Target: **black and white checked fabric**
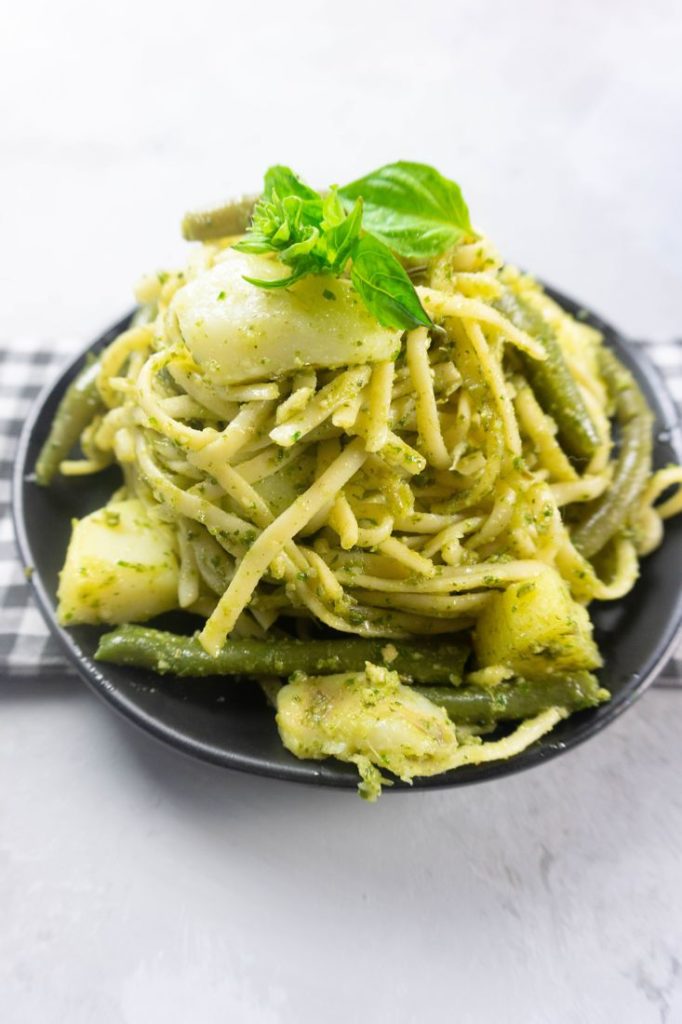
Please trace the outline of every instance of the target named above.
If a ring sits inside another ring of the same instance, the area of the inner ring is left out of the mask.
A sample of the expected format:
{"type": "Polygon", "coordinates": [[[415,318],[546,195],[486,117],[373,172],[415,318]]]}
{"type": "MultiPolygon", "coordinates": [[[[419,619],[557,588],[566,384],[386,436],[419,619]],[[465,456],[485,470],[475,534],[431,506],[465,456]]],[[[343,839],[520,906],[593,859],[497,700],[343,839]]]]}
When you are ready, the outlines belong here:
{"type": "MultiPolygon", "coordinates": [[[[0,346],[0,675],[46,675],[68,671],[58,643],[52,638],[33,600],[16,552],[11,515],[11,481],[16,445],[20,431],[32,405],[47,383],[56,377],[59,367],[80,348],[78,342],[65,339],[48,345],[23,337],[0,346]]],[[[644,343],[648,355],[661,371],[675,400],[682,407],[682,340],[665,344],[644,343]]],[[[682,687],[682,644],[676,654],[659,678],[657,685],[682,687]]]]}
{"type": "Polygon", "coordinates": [[[15,449],[20,432],[32,406],[45,386],[56,377],[59,369],[80,347],[78,341],[65,339],[45,345],[31,338],[16,338],[0,347],[0,675],[34,675],[55,672],[62,673],[68,669],[57,641],[50,635],[41,614],[35,604],[18,559],[11,516],[11,491],[15,449]]]}

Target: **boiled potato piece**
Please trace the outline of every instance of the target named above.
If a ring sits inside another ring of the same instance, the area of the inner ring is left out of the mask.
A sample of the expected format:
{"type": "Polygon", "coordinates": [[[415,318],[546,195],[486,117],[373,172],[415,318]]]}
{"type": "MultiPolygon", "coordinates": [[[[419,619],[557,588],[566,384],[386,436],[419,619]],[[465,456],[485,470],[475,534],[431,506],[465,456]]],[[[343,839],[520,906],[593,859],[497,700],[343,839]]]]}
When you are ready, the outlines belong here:
{"type": "Polygon", "coordinates": [[[171,304],[182,336],[193,357],[213,382],[228,384],[276,377],[304,366],[331,367],[366,363],[394,358],[399,348],[400,332],[382,327],[368,311],[348,281],[324,276],[311,276],[286,289],[266,290],[248,283],[243,276],[271,280],[287,276],[290,270],[276,260],[240,253],[231,249],[226,251],[215,266],[201,273],[176,293],[171,304]]]}
{"type": "Polygon", "coordinates": [[[504,591],[495,593],[478,618],[474,636],[474,646],[480,666],[501,665],[509,667],[517,674],[532,679],[567,670],[592,669],[600,666],[602,661],[592,635],[592,627],[587,610],[574,602],[566,584],[554,569],[548,568],[534,579],[512,584],[504,591]]]}
{"type": "Polygon", "coordinates": [[[144,506],[138,499],[113,502],[74,523],[72,535],[58,589],[58,618],[62,625],[135,622],[141,622],[177,606],[178,568],[175,536],[170,527],[150,517],[144,506]]]}
{"type": "Polygon", "coordinates": [[[331,756],[357,765],[363,780],[359,792],[369,800],[377,797],[383,780],[375,765],[383,766],[406,782],[417,776],[433,775],[448,769],[458,744],[455,729],[445,712],[413,688],[402,684],[399,675],[382,667],[367,663],[365,672],[313,677],[300,674],[279,690],[277,698],[277,724],[284,745],[297,757],[320,759],[331,756]]]}

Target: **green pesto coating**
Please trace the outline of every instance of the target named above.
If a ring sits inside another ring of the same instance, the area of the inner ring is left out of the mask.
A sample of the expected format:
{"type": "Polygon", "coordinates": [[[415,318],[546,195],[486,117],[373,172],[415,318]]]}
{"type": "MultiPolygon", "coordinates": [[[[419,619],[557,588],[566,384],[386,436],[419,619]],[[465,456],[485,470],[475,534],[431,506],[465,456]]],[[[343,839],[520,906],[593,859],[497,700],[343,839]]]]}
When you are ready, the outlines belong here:
{"type": "Polygon", "coordinates": [[[588,461],[596,452],[599,442],[599,436],[585,405],[576,382],[567,365],[553,330],[538,311],[512,291],[507,289],[495,305],[516,327],[534,337],[541,343],[547,354],[546,360],[539,361],[522,352],[518,354],[523,364],[524,372],[543,410],[554,419],[558,430],[558,438],[565,452],[578,461],[588,461]]]}
{"type": "Polygon", "coordinates": [[[587,516],[572,534],[573,543],[584,556],[589,558],[597,554],[624,526],[651,473],[653,416],[644,396],[632,375],[610,350],[605,349],[600,352],[600,369],[615,407],[615,416],[620,428],[620,445],[613,480],[606,492],[590,505],[587,516]]]}
{"type": "Polygon", "coordinates": [[[457,684],[462,682],[464,665],[469,653],[469,646],[461,641],[431,642],[427,645],[422,642],[391,641],[349,637],[334,639],[299,640],[290,638],[279,638],[270,640],[240,639],[227,640],[216,659],[204,651],[196,637],[187,637],[142,626],[124,625],[101,637],[96,655],[97,660],[146,668],[159,673],[180,676],[271,675],[286,677],[299,670],[309,674],[332,674],[347,671],[363,671],[367,661],[390,668],[407,680],[423,683],[457,684]]]}
{"type": "Polygon", "coordinates": [[[419,692],[446,710],[449,717],[457,724],[491,725],[498,721],[517,720],[534,716],[552,707],[562,707],[571,712],[596,706],[609,698],[609,692],[600,687],[595,676],[587,672],[577,672],[570,675],[549,676],[542,680],[531,681],[521,678],[489,688],[479,686],[449,687],[418,687],[419,692]]]}
{"type": "Polygon", "coordinates": [[[184,217],[182,223],[182,233],[184,238],[189,241],[207,241],[241,234],[245,232],[250,220],[257,197],[253,196],[246,196],[239,200],[236,200],[219,207],[198,211],[190,211],[184,217]]]}
{"type": "Polygon", "coordinates": [[[79,439],[82,432],[103,406],[96,384],[100,367],[99,360],[94,360],[84,367],[68,387],[59,405],[51,425],[50,432],[36,461],[35,474],[37,482],[44,486],[48,486],[58,472],[60,463],[67,458],[79,439]]]}

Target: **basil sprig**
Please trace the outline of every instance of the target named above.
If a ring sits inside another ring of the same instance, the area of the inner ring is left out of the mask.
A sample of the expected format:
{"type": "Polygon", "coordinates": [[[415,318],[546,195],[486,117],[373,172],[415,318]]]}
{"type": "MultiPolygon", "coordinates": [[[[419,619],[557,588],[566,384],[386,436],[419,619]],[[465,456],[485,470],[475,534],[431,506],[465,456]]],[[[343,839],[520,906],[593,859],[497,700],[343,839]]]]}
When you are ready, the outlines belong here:
{"type": "Polygon", "coordinates": [[[283,264],[291,268],[291,275],[275,280],[245,279],[262,288],[283,288],[310,274],[341,275],[351,261],[350,280],[368,309],[383,326],[404,330],[433,323],[422,306],[411,280],[395,254],[405,257],[431,258],[472,233],[468,212],[458,186],[424,164],[402,162],[388,165],[341,189],[333,187],[324,196],[303,183],[291,169],[280,164],[267,169],[263,194],[256,206],[245,238],[234,247],[248,253],[275,253],[283,264]]]}
{"type": "Polygon", "coordinates": [[[362,216],[362,200],[356,201],[347,215],[334,188],[323,197],[300,181],[290,169],[279,165],[269,169],[265,175],[264,192],[255,207],[246,238],[234,247],[240,251],[250,253],[276,253],[282,263],[292,268],[291,276],[271,281],[246,278],[252,283],[264,288],[282,288],[309,274],[331,273],[338,276],[344,269],[351,255],[354,243],[360,236],[362,216]]]}

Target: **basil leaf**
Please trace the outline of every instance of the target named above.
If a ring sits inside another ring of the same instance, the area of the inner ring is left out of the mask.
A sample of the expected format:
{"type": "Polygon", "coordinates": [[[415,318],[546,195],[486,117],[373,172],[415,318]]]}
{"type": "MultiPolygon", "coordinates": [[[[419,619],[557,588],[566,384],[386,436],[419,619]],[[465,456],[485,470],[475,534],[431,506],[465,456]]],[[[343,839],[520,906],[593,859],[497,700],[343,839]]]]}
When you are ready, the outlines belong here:
{"type": "Polygon", "coordinates": [[[337,274],[342,272],[351,256],[355,243],[359,238],[362,225],[363,209],[362,201],[358,200],[348,216],[343,219],[333,227],[329,228],[326,233],[325,238],[329,267],[332,272],[337,274]]]}
{"type": "Polygon", "coordinates": [[[421,326],[430,326],[432,322],[423,308],[413,285],[405,270],[390,250],[380,241],[370,235],[365,235],[356,242],[352,253],[351,282],[366,306],[383,326],[406,330],[421,326]]]}
{"type": "Polygon", "coordinates": [[[360,197],[364,200],[363,227],[400,255],[409,258],[432,258],[456,244],[466,235],[473,235],[468,209],[458,185],[428,165],[414,162],[401,161],[386,165],[339,190],[339,196],[347,208],[360,197]]]}
{"type": "Polygon", "coordinates": [[[270,253],[275,251],[271,241],[268,237],[258,232],[252,230],[240,242],[236,243],[231,247],[238,251],[255,254],[270,253]]]}
{"type": "Polygon", "coordinates": [[[332,186],[327,194],[323,197],[322,204],[322,225],[324,230],[328,230],[340,224],[346,218],[346,212],[339,198],[337,186],[332,186]]]}
{"type": "Polygon", "coordinates": [[[320,200],[319,193],[305,185],[293,171],[284,165],[272,165],[266,172],[264,178],[264,190],[263,195],[270,200],[275,193],[281,198],[288,196],[297,196],[302,199],[320,200]]]}
{"type": "Polygon", "coordinates": [[[290,275],[284,278],[272,279],[260,279],[251,277],[244,275],[243,279],[247,282],[253,285],[266,290],[271,290],[289,287],[303,277],[312,272],[309,268],[303,264],[290,275]]]}

